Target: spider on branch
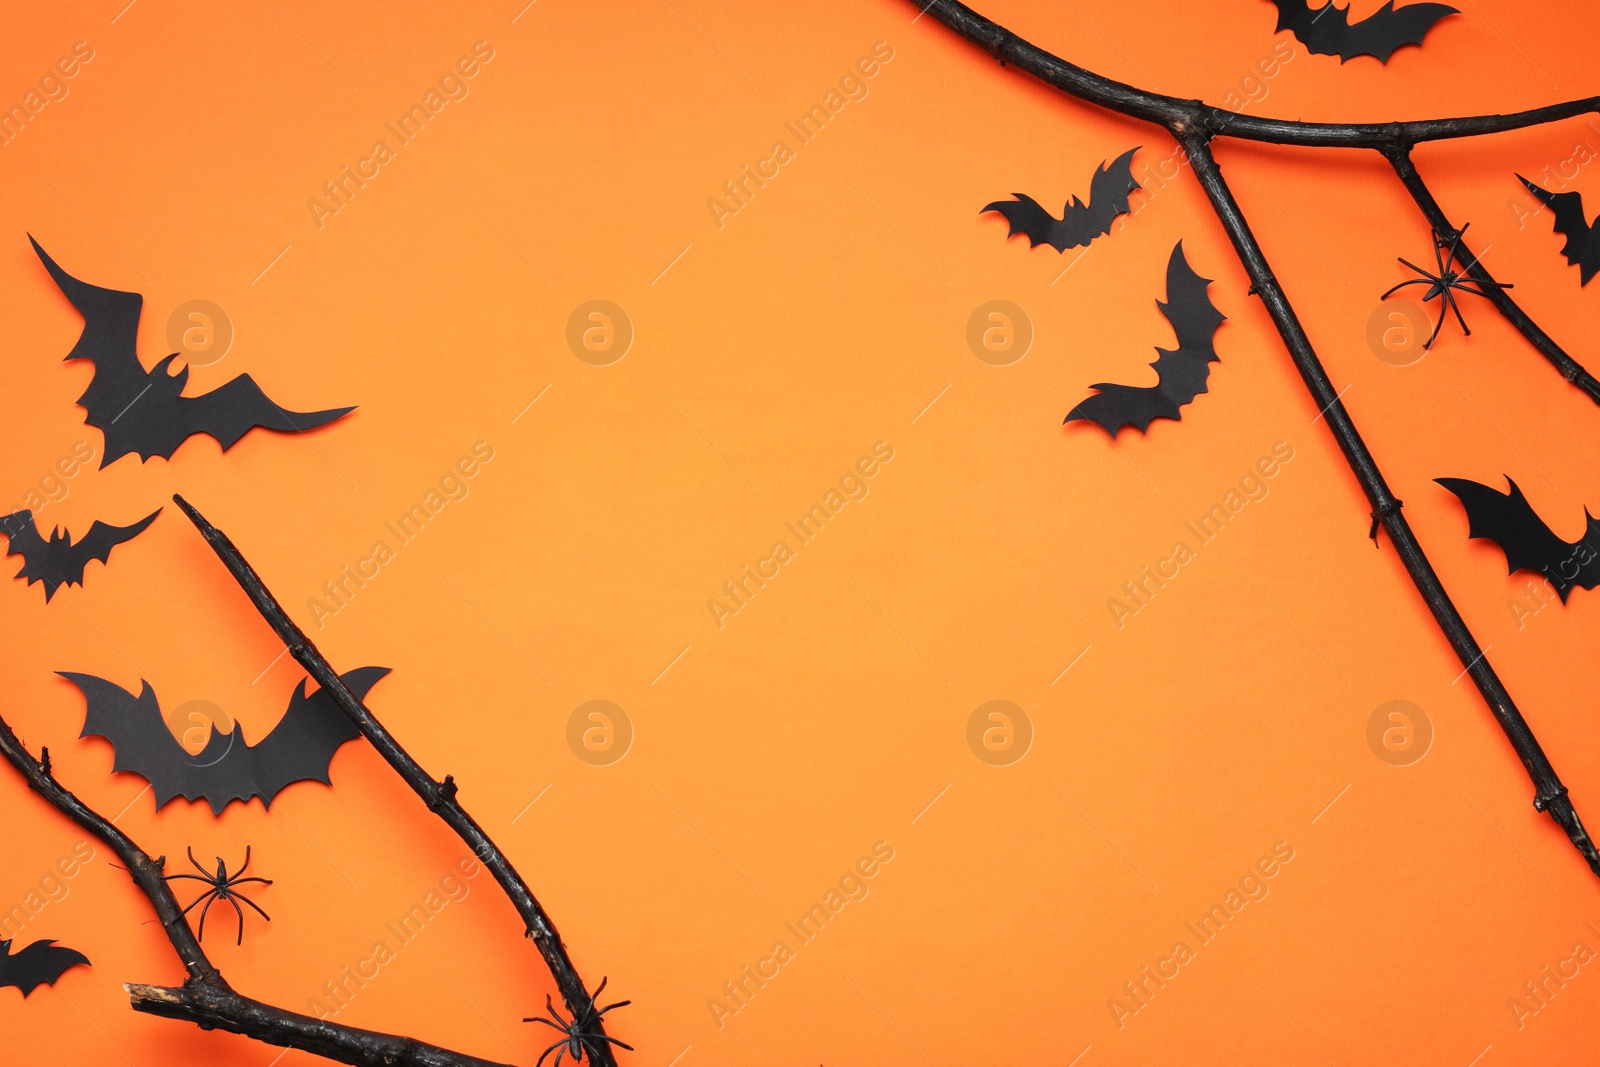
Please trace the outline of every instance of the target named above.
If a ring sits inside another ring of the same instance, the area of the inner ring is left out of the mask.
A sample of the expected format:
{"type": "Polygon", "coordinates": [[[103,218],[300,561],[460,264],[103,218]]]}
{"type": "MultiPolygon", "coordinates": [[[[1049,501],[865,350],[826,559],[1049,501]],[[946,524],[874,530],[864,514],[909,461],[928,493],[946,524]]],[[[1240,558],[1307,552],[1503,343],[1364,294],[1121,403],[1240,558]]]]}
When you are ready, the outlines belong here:
{"type": "Polygon", "coordinates": [[[221,857],[217,857],[217,869],[214,875],[201,866],[193,855],[191,846],[187,851],[190,860],[200,875],[184,873],[161,876],[167,881],[182,879],[201,881],[211,886],[184,909],[181,914],[185,915],[204,900],[196,937],[202,941],[205,918],[211,905],[218,900],[223,900],[233,906],[238,916],[238,944],[242,944],[242,936],[244,916],[238,902],[242,901],[270,922],[270,916],[237,888],[242,883],[254,882],[271,885],[271,880],[256,876],[244,877],[250,861],[251,847],[247,845],[243,866],[234,874],[230,876],[221,857]]]}
{"type": "Polygon", "coordinates": [[[1423,348],[1429,351],[1442,328],[1447,308],[1454,313],[1466,336],[1472,335],[1452,291],[1456,290],[1487,298],[1486,286],[1501,290],[1515,287],[1510,283],[1490,282],[1471,277],[1467,273],[1477,262],[1476,256],[1471,263],[1459,259],[1460,243],[1468,227],[1464,226],[1447,241],[1437,231],[1433,231],[1433,248],[1438,274],[1433,274],[1401,257],[1398,261],[1420,276],[1400,283],[1385,292],[1380,299],[1387,299],[1397,291],[1411,285],[1424,284],[1429,286],[1423,297],[1424,302],[1441,298],[1438,321],[1423,348]],[[1455,267],[1459,261],[1461,269],[1455,267]]]}
{"type": "Polygon", "coordinates": [[[583,1058],[585,1051],[592,1053],[604,1047],[594,1042],[608,1042],[633,1052],[633,1047],[613,1037],[592,1032],[589,1028],[610,1010],[631,1004],[631,1000],[614,1003],[597,1010],[595,1004],[608,979],[603,977],[595,992],[589,998],[588,1006],[569,1022],[554,1008],[552,998],[547,993],[547,1009],[551,1018],[540,1016],[524,1018],[523,1022],[540,1022],[555,1029],[564,1036],[543,1051],[535,1066],[540,1067],[552,1051],[556,1053],[554,1067],[559,1067],[563,1054],[570,1056],[574,1064],[583,1058]]]}

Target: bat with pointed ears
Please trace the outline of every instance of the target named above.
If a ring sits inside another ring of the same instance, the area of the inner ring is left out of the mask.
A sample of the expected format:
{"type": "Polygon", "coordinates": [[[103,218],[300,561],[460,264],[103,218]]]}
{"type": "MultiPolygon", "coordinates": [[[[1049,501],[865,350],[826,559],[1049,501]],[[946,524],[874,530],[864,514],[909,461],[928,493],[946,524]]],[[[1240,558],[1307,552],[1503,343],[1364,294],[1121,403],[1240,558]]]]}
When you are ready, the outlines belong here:
{"type": "Polygon", "coordinates": [[[1592,225],[1586,221],[1581,193],[1574,191],[1552,193],[1521,176],[1516,175],[1532,195],[1554,213],[1553,232],[1567,239],[1561,251],[1570,266],[1578,266],[1580,270],[1580,284],[1586,286],[1600,269],[1600,218],[1592,225]]]}
{"type": "Polygon", "coordinates": [[[0,518],[0,534],[8,539],[8,556],[19,555],[23,560],[22,567],[14,577],[26,579],[29,585],[42,581],[47,604],[62,584],[82,585],[87,564],[93,560],[107,565],[113,548],[132,539],[150,525],[160,513],[159,509],[130,526],[115,526],[96,520],[82,539],[74,542],[66,530],[56,526],[48,539],[41,536],[35,525],[31,511],[25,509],[0,518]]]}
{"type": "MultiPolygon", "coordinates": [[[[289,783],[314,779],[330,785],[329,766],[337,749],[360,734],[323,689],[307,697],[305,679],[301,680],[281,721],[257,744],[249,745],[238,722],[224,735],[211,723],[206,746],[198,753],[191,753],[178,742],[165,722],[157,696],[147,681],[137,696],[111,682],[88,674],[57,672],[83,692],[87,711],[81,737],[100,736],[112,743],[115,771],[130,771],[148,780],[154,792],[158,810],[176,796],[206,800],[219,816],[229,803],[260,797],[265,808],[289,783]]],[[[390,668],[361,667],[339,676],[360,700],[390,668]]]]}
{"type": "Polygon", "coordinates": [[[1214,346],[1214,332],[1226,318],[1211,302],[1207,292],[1211,282],[1195,273],[1187,262],[1180,240],[1170,255],[1167,273],[1167,301],[1157,305],[1172,326],[1179,346],[1174,351],[1157,348],[1158,358],[1151,366],[1157,375],[1157,385],[1144,387],[1105,383],[1091,385],[1098,393],[1083,400],[1067,416],[1065,422],[1088,420],[1097,424],[1113,437],[1130,425],[1145,433],[1154,419],[1180,420],[1180,409],[1208,390],[1209,363],[1219,361],[1214,346]]]}
{"type": "Polygon", "coordinates": [[[1138,149],[1137,145],[1110,162],[1104,162],[1091,179],[1089,203],[1085,203],[1075,195],[1064,207],[1062,218],[1058,219],[1034,199],[1022,193],[1013,193],[1014,200],[993,202],[985,206],[981,213],[998,213],[1005,217],[1009,225],[1008,238],[1019,233],[1027,234],[1031,248],[1046,243],[1060,252],[1071,248],[1089,245],[1095,238],[1109,233],[1116,218],[1130,211],[1129,193],[1142,187],[1131,175],[1131,160],[1138,149]]]}
{"type": "Polygon", "coordinates": [[[58,946],[55,940],[36,940],[14,954],[11,951],[12,939],[0,940],[0,987],[13,986],[19,989],[25,999],[40,984],[54,985],[61,975],[74,966],[91,966],[88,958],[76,950],[58,946]]]}
{"type": "Polygon", "coordinates": [[[1408,4],[1399,8],[1390,0],[1370,16],[1352,23],[1349,19],[1349,4],[1339,8],[1332,1],[1313,10],[1307,0],[1272,0],[1278,10],[1277,33],[1288,29],[1312,54],[1340,56],[1341,63],[1358,56],[1372,56],[1386,64],[1394,52],[1407,45],[1421,45],[1426,34],[1442,19],[1460,11],[1445,4],[1427,2],[1408,4]]]}
{"type": "Polygon", "coordinates": [[[100,464],[103,468],[126,454],[137,453],[144,462],[157,455],[169,459],[185,439],[200,433],[212,436],[226,452],[250,430],[259,427],[280,432],[300,432],[324,425],[354,410],[351,406],[306,413],[288,410],[271,401],[249,374],[237,376],[213,391],[192,397],[182,395],[188,379],[188,366],[173,375],[168,369],[179,354],[166,356],[150,371],[144,370],[136,351],[137,330],[142,307],[141,294],[108,289],[83,282],[66,273],[30,235],[33,248],[62,293],[84,317],[84,330],[65,360],[84,359],[95,365],[92,380],[77,402],[87,411],[85,422],[104,433],[105,446],[100,464]]]}
{"type": "Polygon", "coordinates": [[[1514,481],[1507,476],[1508,493],[1468,479],[1440,478],[1435,481],[1456,495],[1461,502],[1469,520],[1468,537],[1493,540],[1504,553],[1510,574],[1524,569],[1542,574],[1550,583],[1564,604],[1575,586],[1590,590],[1600,583],[1600,522],[1585,510],[1586,522],[1584,536],[1576,542],[1564,541],[1538,515],[1514,481]]]}

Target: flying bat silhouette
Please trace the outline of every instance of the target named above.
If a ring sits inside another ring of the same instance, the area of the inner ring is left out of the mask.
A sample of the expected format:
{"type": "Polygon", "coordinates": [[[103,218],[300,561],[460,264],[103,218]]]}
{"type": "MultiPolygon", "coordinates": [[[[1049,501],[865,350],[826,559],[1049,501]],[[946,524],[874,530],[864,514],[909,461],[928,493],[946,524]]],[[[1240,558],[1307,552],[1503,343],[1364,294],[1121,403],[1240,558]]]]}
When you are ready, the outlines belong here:
{"type": "Polygon", "coordinates": [[[43,581],[47,604],[61,584],[83,585],[85,566],[94,559],[105,565],[113,548],[135,537],[151,524],[160,513],[159,509],[130,526],[115,526],[96,520],[82,540],[72,542],[69,533],[58,526],[54,528],[48,540],[39,534],[29,509],[20,510],[0,519],[0,533],[8,538],[8,555],[20,555],[23,559],[22,569],[13,577],[27,579],[28,585],[43,581]]]}
{"type": "Polygon", "coordinates": [[[1537,571],[1549,581],[1564,604],[1574,586],[1590,590],[1600,583],[1600,522],[1585,511],[1587,523],[1584,535],[1578,542],[1564,542],[1536,513],[1516,483],[1508,477],[1509,494],[1467,479],[1441,478],[1435,480],[1459,498],[1469,518],[1469,538],[1485,538],[1497,543],[1506,557],[1509,574],[1521,570],[1537,571]]]}
{"type": "Polygon", "coordinates": [[[994,202],[985,206],[982,213],[994,212],[1003,215],[1009,223],[1008,238],[1019,233],[1027,234],[1032,248],[1046,242],[1060,252],[1070,248],[1089,245],[1094,238],[1109,233],[1115,218],[1130,211],[1129,193],[1142,187],[1131,175],[1131,160],[1138,148],[1134,147],[1109,163],[1104,162],[1091,179],[1089,204],[1085,203],[1075,195],[1065,206],[1062,219],[1057,219],[1035,200],[1023,193],[1013,193],[1015,200],[994,202]]]}
{"type": "Polygon", "coordinates": [[[1167,271],[1167,301],[1157,305],[1173,327],[1179,346],[1174,350],[1157,349],[1160,357],[1152,364],[1158,379],[1156,386],[1142,387],[1102,383],[1091,386],[1098,393],[1078,403],[1064,421],[1090,420],[1096,423],[1113,437],[1125,426],[1132,425],[1144,433],[1155,418],[1180,419],[1180,409],[1206,390],[1210,362],[1218,361],[1213,342],[1214,332],[1225,319],[1207,297],[1210,280],[1198,276],[1187,264],[1181,240],[1171,253],[1167,271]]]}
{"type": "Polygon", "coordinates": [[[1385,64],[1395,51],[1406,45],[1421,45],[1426,34],[1438,21],[1451,14],[1459,13],[1458,9],[1439,3],[1416,3],[1397,8],[1391,0],[1371,15],[1354,23],[1349,22],[1349,6],[1337,7],[1332,1],[1314,11],[1306,0],[1272,0],[1278,10],[1277,33],[1288,29],[1312,54],[1338,55],[1342,63],[1357,56],[1373,56],[1385,64]]]}
{"type": "Polygon", "coordinates": [[[19,989],[25,999],[40,984],[53,985],[65,971],[76,965],[90,965],[89,959],[76,950],[56,946],[56,941],[47,939],[34,941],[13,955],[10,950],[12,939],[0,940],[0,987],[13,986],[19,989]]]}
{"type": "Polygon", "coordinates": [[[106,441],[100,467],[136,451],[144,462],[157,454],[168,460],[186,438],[203,433],[215,438],[225,452],[255,426],[281,432],[303,431],[329,423],[354,409],[346,407],[307,413],[286,410],[270,400],[249,374],[239,375],[211,392],[192,397],[181,396],[189,376],[187,367],[172,375],[167,369],[178,354],[168,355],[147,373],[136,354],[137,329],[142,306],[142,295],[93,286],[66,274],[30,235],[33,248],[63,294],[85,318],[83,333],[65,359],[86,359],[94,363],[94,376],[78,402],[87,412],[85,423],[101,430],[106,441]]]}
{"type": "Polygon", "coordinates": [[[1553,231],[1567,239],[1562,251],[1569,264],[1580,266],[1580,283],[1585,286],[1600,269],[1600,218],[1591,226],[1585,219],[1581,193],[1574,191],[1553,194],[1518,174],[1518,177],[1533,195],[1554,213],[1553,231]]]}
{"type": "MultiPolygon", "coordinates": [[[[147,681],[137,697],[115,684],[92,675],[57,672],[80,689],[86,700],[86,719],[80,737],[101,736],[113,745],[115,771],[129,771],[147,779],[155,792],[157,810],[176,796],[206,800],[218,816],[229,803],[261,796],[264,808],[290,783],[312,779],[331,785],[328,772],[332,756],[341,745],[359,736],[359,732],[323,689],[307,697],[305,678],[300,682],[281,721],[256,745],[249,745],[238,723],[225,735],[212,723],[206,745],[197,755],[189,752],[171,735],[155,693],[147,681]]],[[[359,668],[339,676],[360,700],[391,669],[371,666],[359,668]]]]}

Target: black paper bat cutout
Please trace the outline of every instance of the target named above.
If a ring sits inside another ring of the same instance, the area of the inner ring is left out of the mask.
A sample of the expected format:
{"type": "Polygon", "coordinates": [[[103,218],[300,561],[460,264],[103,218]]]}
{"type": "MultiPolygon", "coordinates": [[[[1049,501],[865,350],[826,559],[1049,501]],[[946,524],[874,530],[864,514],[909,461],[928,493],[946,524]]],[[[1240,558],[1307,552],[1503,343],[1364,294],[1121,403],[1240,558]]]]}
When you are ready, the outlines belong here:
{"type": "Polygon", "coordinates": [[[1129,424],[1146,433],[1151,422],[1158,418],[1180,420],[1180,409],[1206,390],[1210,363],[1219,360],[1212,343],[1215,331],[1225,318],[1210,301],[1207,292],[1210,281],[1199,276],[1188,266],[1180,240],[1170,256],[1167,274],[1167,302],[1157,302],[1162,313],[1172,325],[1179,346],[1175,350],[1157,349],[1159,356],[1153,364],[1159,384],[1148,388],[1104,383],[1090,386],[1099,392],[1076,405],[1064,421],[1088,420],[1096,423],[1113,436],[1129,424]]]}
{"type": "Polygon", "coordinates": [[[1070,248],[1089,245],[1094,238],[1109,233],[1115,218],[1130,211],[1129,193],[1143,187],[1131,176],[1131,159],[1138,150],[1137,145],[1109,163],[1104,162],[1091,179],[1089,204],[1075,196],[1065,206],[1062,219],[1057,219],[1035,200],[1022,193],[1013,193],[1015,200],[992,202],[981,213],[995,212],[1004,216],[1009,224],[1008,238],[1019,233],[1027,234],[1032,248],[1046,242],[1060,252],[1070,248]]]}
{"type": "Polygon", "coordinates": [[[225,452],[255,426],[281,432],[298,432],[324,425],[354,410],[348,407],[305,413],[287,410],[270,400],[249,374],[239,375],[213,391],[192,397],[181,396],[188,378],[187,366],[174,375],[167,370],[178,354],[168,355],[147,373],[136,354],[137,329],[142,306],[141,294],[107,289],[81,282],[61,269],[30,234],[30,243],[61,291],[85,318],[83,333],[65,359],[89,359],[94,365],[94,376],[78,402],[87,412],[85,423],[101,430],[106,441],[100,467],[136,451],[144,462],[157,454],[168,460],[186,438],[203,433],[215,438],[225,452]]]}
{"type": "Polygon", "coordinates": [[[1578,542],[1565,542],[1537,515],[1516,483],[1508,477],[1509,494],[1467,479],[1443,478],[1435,480],[1459,498],[1469,518],[1469,538],[1486,538],[1497,543],[1506,557],[1509,574],[1522,570],[1537,571],[1549,581],[1564,604],[1574,586],[1591,589],[1600,583],[1600,522],[1585,511],[1587,523],[1584,535],[1578,542]]]}
{"type": "MultiPolygon", "coordinates": [[[[328,772],[332,757],[338,748],[360,734],[323,689],[306,697],[306,679],[302,679],[279,723],[256,746],[248,744],[238,723],[225,735],[212,723],[207,743],[199,754],[190,753],[171,735],[152,687],[145,681],[138,697],[111,682],[88,674],[57,672],[80,689],[86,700],[86,719],[80,737],[101,736],[113,744],[114,771],[129,771],[147,779],[155,791],[157,810],[179,794],[188,800],[205,799],[218,816],[230,802],[260,796],[266,808],[283,788],[297,781],[316,780],[331,785],[328,772]]],[[[359,668],[339,676],[360,700],[391,669],[371,666],[359,668]]]]}
{"type": "Polygon", "coordinates": [[[43,582],[47,604],[61,584],[82,585],[86,566],[91,560],[107,564],[112,548],[135,537],[151,524],[160,513],[159,509],[130,526],[115,526],[96,520],[82,539],[73,542],[68,531],[56,526],[47,540],[38,533],[30,510],[24,509],[0,519],[0,534],[8,539],[8,556],[21,555],[24,564],[14,577],[27,579],[28,584],[43,582]]]}
{"type": "Polygon", "coordinates": [[[0,940],[0,987],[13,986],[19,989],[25,999],[40,984],[53,985],[66,970],[78,965],[90,965],[89,959],[76,950],[57,946],[54,940],[36,940],[13,955],[10,950],[12,939],[0,940]]]}
{"type": "Polygon", "coordinates": [[[1567,239],[1562,251],[1570,265],[1580,266],[1580,283],[1585,286],[1600,269],[1600,217],[1593,226],[1586,221],[1581,193],[1574,191],[1553,194],[1518,174],[1519,179],[1537,199],[1554,213],[1553,231],[1567,239]]]}
{"type": "Polygon", "coordinates": [[[1331,2],[1313,11],[1306,0],[1272,0],[1280,12],[1275,33],[1288,30],[1313,54],[1338,55],[1342,63],[1357,56],[1373,56],[1385,64],[1395,51],[1407,45],[1421,45],[1426,34],[1441,19],[1460,10],[1441,3],[1416,3],[1397,8],[1391,0],[1370,16],[1353,23],[1349,22],[1349,6],[1337,7],[1331,2]]]}

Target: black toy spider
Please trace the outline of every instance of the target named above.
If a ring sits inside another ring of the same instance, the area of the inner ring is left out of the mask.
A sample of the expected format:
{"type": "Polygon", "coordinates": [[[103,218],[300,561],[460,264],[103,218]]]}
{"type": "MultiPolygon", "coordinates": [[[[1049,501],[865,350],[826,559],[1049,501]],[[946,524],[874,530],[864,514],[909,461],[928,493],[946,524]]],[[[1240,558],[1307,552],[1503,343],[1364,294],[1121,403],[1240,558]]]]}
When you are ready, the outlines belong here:
{"type": "Polygon", "coordinates": [[[1410,285],[1425,284],[1429,286],[1423,298],[1424,302],[1437,298],[1441,299],[1439,317],[1432,333],[1423,348],[1428,351],[1441,330],[1447,308],[1454,313],[1466,336],[1471,334],[1452,291],[1457,290],[1487,298],[1486,285],[1498,289],[1514,288],[1510,283],[1488,282],[1467,276],[1467,271],[1477,263],[1461,262],[1461,270],[1456,269],[1460,242],[1468,227],[1464,226],[1446,242],[1435,230],[1433,235],[1437,274],[1432,274],[1403,258],[1398,261],[1421,276],[1398,284],[1383,294],[1382,299],[1386,299],[1397,291],[1410,285]]]}
{"type": "Polygon", "coordinates": [[[242,894],[236,887],[243,883],[254,882],[270,885],[272,880],[259,877],[243,877],[250,861],[250,848],[247,844],[244,863],[237,873],[230,876],[221,857],[217,857],[217,870],[215,875],[208,873],[193,856],[192,847],[188,849],[188,857],[201,875],[182,873],[162,876],[166,880],[187,879],[205,882],[212,887],[183,909],[182,914],[186,916],[194,907],[205,901],[198,925],[197,938],[202,939],[205,919],[210,906],[218,900],[224,900],[234,907],[239,919],[238,944],[242,944],[243,913],[238,904],[241,900],[270,922],[270,916],[257,905],[242,894]]]}
{"type": "Polygon", "coordinates": [[[540,1022],[557,1030],[565,1036],[544,1050],[535,1066],[540,1067],[552,1051],[556,1053],[554,1067],[559,1067],[563,1054],[570,1056],[574,1063],[582,1059],[586,1051],[592,1053],[602,1047],[595,1042],[609,1042],[632,1052],[633,1047],[613,1037],[592,1032],[589,1027],[598,1021],[606,1012],[630,1004],[631,1000],[614,1003],[597,1010],[594,1004],[608,981],[603,977],[587,1006],[569,1022],[554,1008],[552,998],[547,993],[547,1008],[551,1018],[540,1016],[525,1018],[523,1022],[540,1022]]]}

